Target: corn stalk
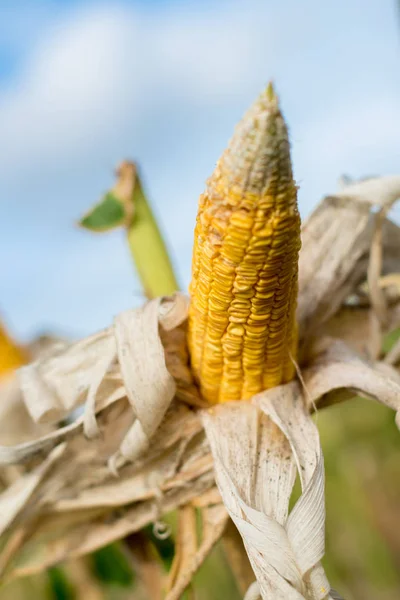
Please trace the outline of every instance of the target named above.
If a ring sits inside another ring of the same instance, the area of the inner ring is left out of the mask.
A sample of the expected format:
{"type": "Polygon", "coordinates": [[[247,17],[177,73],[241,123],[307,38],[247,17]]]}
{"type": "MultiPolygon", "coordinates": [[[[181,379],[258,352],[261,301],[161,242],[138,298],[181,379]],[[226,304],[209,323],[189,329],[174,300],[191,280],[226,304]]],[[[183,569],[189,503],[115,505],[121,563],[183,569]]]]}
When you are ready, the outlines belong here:
{"type": "Polygon", "coordinates": [[[159,296],[172,294],[179,288],[163,237],[144,191],[136,166],[132,163],[124,161],[117,170],[117,183],[104,197],[101,202],[89,211],[79,222],[81,226],[93,232],[106,232],[121,226],[125,227],[132,257],[140,280],[147,298],[155,298],[159,296]]]}

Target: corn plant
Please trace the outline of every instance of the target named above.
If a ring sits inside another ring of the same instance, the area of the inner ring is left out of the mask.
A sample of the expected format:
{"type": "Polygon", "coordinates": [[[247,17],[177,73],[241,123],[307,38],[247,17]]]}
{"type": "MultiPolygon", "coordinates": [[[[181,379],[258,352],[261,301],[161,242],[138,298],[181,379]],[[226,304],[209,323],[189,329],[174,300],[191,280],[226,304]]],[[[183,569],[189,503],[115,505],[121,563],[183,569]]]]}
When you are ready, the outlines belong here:
{"type": "Polygon", "coordinates": [[[109,327],[19,370],[20,393],[31,416],[37,423],[57,423],[81,404],[83,416],[25,444],[0,448],[0,465],[23,465],[19,479],[0,495],[0,568],[4,578],[30,574],[66,558],[79,557],[151,524],[159,537],[169,535],[164,515],[178,509],[177,548],[169,576],[163,583],[166,600],[177,600],[191,585],[194,575],[219,539],[235,525],[229,541],[245,567],[246,599],[325,600],[336,598],[321,563],[325,550],[324,460],[313,412],[361,394],[400,410],[400,378],[396,367],[399,349],[381,354],[383,337],[400,326],[400,296],[395,273],[400,270],[400,229],[386,217],[391,206],[400,194],[400,177],[375,178],[346,185],[339,193],[325,198],[302,227],[300,255],[300,228],[286,127],[273,86],[268,86],[243,118],[200,199],[196,225],[190,298],[181,293],[154,298],[139,308],[119,314],[109,327]],[[302,491],[291,510],[289,503],[297,476],[302,491]]]}

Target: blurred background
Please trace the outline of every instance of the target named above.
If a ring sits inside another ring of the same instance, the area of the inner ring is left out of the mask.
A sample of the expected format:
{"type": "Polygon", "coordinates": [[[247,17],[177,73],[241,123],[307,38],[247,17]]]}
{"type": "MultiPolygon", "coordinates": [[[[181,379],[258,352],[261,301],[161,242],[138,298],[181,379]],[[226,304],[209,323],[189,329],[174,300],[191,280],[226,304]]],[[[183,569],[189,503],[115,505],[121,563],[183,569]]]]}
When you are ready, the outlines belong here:
{"type": "Polygon", "coordinates": [[[117,312],[141,302],[141,285],[135,280],[122,231],[105,236],[91,236],[73,224],[114,182],[113,169],[123,157],[139,161],[147,192],[163,228],[182,287],[189,282],[193,230],[198,198],[239,117],[271,78],[275,81],[290,128],[296,179],[300,185],[300,210],[305,217],[322,195],[336,190],[338,177],[345,172],[354,177],[378,174],[392,174],[398,171],[400,128],[400,21],[395,0],[349,0],[345,2],[240,0],[139,0],[127,2],[86,0],[1,0],[0,5],[0,130],[2,138],[0,169],[0,310],[11,329],[24,341],[42,329],[82,336],[106,325],[117,312]]]}
{"type": "MultiPolygon", "coordinates": [[[[400,17],[396,0],[350,0],[330,3],[317,0],[259,0],[142,0],[130,1],[68,0],[0,0],[0,128],[2,143],[0,166],[0,314],[14,338],[24,343],[43,331],[72,337],[86,335],[109,324],[116,313],[143,302],[141,287],[134,273],[123,230],[96,237],[77,227],[76,220],[114,184],[114,168],[124,158],[137,160],[145,187],[163,231],[183,290],[189,283],[193,232],[198,196],[241,115],[270,79],[274,80],[290,128],[295,176],[300,186],[299,203],[304,218],[324,195],[336,191],[338,177],[395,174],[399,172],[400,108],[400,17]]],[[[399,450],[391,413],[380,407],[353,410],[351,403],[338,420],[334,410],[320,417],[328,475],[328,552],[333,557],[328,565],[329,573],[346,598],[392,600],[400,597],[400,536],[393,533],[398,526],[400,493],[399,450]],[[376,518],[382,502],[387,519],[376,518]]]]}

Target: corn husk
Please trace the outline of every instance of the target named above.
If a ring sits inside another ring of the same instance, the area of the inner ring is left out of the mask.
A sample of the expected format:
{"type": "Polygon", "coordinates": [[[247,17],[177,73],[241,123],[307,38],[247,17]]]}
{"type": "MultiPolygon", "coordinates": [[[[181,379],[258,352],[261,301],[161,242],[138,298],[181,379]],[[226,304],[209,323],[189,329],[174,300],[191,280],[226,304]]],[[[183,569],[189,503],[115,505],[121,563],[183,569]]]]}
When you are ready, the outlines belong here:
{"type": "Polygon", "coordinates": [[[390,300],[381,286],[382,294],[366,293],[361,306],[352,307],[357,313],[353,328],[344,307],[366,281],[370,290],[379,285],[382,274],[400,272],[400,229],[386,218],[386,211],[399,189],[399,177],[368,188],[363,197],[362,187],[324,200],[304,225],[300,269],[299,323],[303,348],[296,381],[255,396],[251,402],[229,404],[205,410],[192,378],[185,343],[187,300],[182,294],[151,301],[141,308],[118,315],[111,327],[19,370],[20,394],[33,421],[54,425],[81,405],[84,411],[79,419],[34,440],[0,448],[0,465],[22,465],[21,475],[0,495],[1,537],[0,565],[4,579],[32,573],[65,559],[78,557],[152,523],[158,524],[166,512],[181,506],[186,524],[192,520],[192,506],[200,506],[213,525],[200,544],[192,537],[179,543],[187,551],[177,557],[169,585],[169,599],[178,598],[215,542],[223,534],[227,512],[240,532],[257,581],[246,597],[309,599],[334,598],[320,562],[324,553],[324,480],[323,457],[317,429],[309,414],[317,408],[345,400],[357,393],[375,399],[400,413],[400,379],[397,370],[378,354],[383,334],[399,324],[398,301],[390,300]],[[289,514],[288,505],[297,471],[302,485],[302,495],[289,514]],[[373,329],[373,342],[365,349],[365,334],[373,329]],[[372,210],[374,193],[381,207],[376,215],[372,210]],[[368,255],[376,256],[371,267],[368,255]]]}

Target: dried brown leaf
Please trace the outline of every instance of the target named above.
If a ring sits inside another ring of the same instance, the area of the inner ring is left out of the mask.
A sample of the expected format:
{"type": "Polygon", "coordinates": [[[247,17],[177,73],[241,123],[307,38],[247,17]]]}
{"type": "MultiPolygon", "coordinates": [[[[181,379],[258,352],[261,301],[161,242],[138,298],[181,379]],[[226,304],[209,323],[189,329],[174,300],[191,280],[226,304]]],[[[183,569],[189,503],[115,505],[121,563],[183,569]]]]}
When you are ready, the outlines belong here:
{"type": "MultiPolygon", "coordinates": [[[[204,539],[195,547],[186,541],[187,553],[177,558],[170,598],[177,598],[224,529],[224,518],[213,474],[213,460],[198,411],[188,408],[204,406],[192,377],[186,345],[186,324],[187,300],[181,295],[122,314],[113,327],[76,344],[60,347],[21,372],[26,407],[36,420],[54,422],[82,403],[86,413],[74,423],[13,447],[0,446],[0,464],[23,464],[17,483],[25,480],[25,492],[18,496],[17,485],[0,494],[0,506],[5,507],[3,523],[8,542],[0,557],[8,577],[35,572],[64,559],[81,556],[160,519],[165,512],[190,503],[201,508],[205,517],[204,539]],[[29,493],[29,477],[37,473],[38,464],[62,442],[65,450],[56,463],[57,469],[48,469],[29,493]],[[109,470],[110,463],[119,469],[117,480],[109,470]],[[21,499],[16,510],[11,500],[14,494],[21,499]]],[[[347,396],[357,392],[374,397],[399,410],[399,376],[390,366],[372,362],[377,357],[379,333],[370,306],[363,313],[340,310],[335,321],[327,322],[366,277],[373,229],[370,201],[351,200],[351,194],[346,197],[326,198],[304,227],[300,279],[299,316],[303,334],[309,341],[324,323],[326,331],[343,338],[368,360],[364,360],[343,343],[326,338],[324,343],[313,344],[301,372],[305,388],[301,393],[297,382],[268,391],[261,404],[275,424],[249,404],[214,409],[219,456],[214,449],[214,459],[229,465],[229,476],[234,485],[234,495],[223,498],[231,512],[233,496],[243,538],[248,530],[242,522],[256,513],[265,525],[265,516],[284,528],[293,522],[288,553],[300,564],[284,561],[284,578],[304,593],[326,583],[319,562],[321,551],[321,461],[313,431],[302,441],[292,424],[310,428],[303,405],[296,401],[304,395],[310,411],[314,402],[329,403],[344,391],[347,396]],[[292,518],[288,516],[287,500],[293,484],[295,457],[301,469],[305,497],[292,518]],[[307,546],[303,524],[313,518],[314,554],[293,549],[307,546]],[[303,562],[308,559],[309,574],[302,579],[303,562]],[[220,410],[229,412],[228,418],[219,419],[220,410]],[[275,487],[266,483],[271,478],[280,482],[275,487]]],[[[399,228],[385,220],[383,238],[383,273],[399,270],[400,246],[399,228]]],[[[272,578],[270,568],[253,555],[253,569],[259,574],[265,567],[272,578]]],[[[285,552],[285,543],[275,551],[277,563],[285,552]]],[[[396,321],[396,307],[390,309],[391,325],[396,321]]]]}
{"type": "Polygon", "coordinates": [[[344,306],[328,321],[324,324],[316,331],[315,338],[330,337],[336,338],[345,342],[349,347],[357,352],[360,356],[370,360],[376,360],[379,356],[382,346],[382,335],[379,321],[373,309],[369,307],[354,307],[344,306]]]}
{"type": "Polygon", "coordinates": [[[370,363],[362,359],[356,354],[342,341],[325,338],[315,344],[313,362],[311,366],[304,370],[303,377],[307,392],[307,400],[309,404],[318,403],[322,405],[331,403],[336,393],[345,390],[350,397],[358,394],[372,398],[396,411],[396,421],[399,426],[400,394],[399,375],[388,365],[381,363],[370,363]]]}
{"type": "Polygon", "coordinates": [[[217,485],[231,517],[241,534],[253,569],[259,584],[262,598],[291,599],[323,599],[328,595],[329,587],[319,562],[324,552],[324,500],[323,465],[317,430],[307,414],[299,386],[294,382],[255,396],[253,400],[261,407],[264,414],[256,406],[241,402],[222,405],[203,413],[203,419],[215,463],[217,485]],[[304,493],[288,516],[288,507],[294,481],[296,463],[298,468],[304,493]]]}
{"type": "Polygon", "coordinates": [[[53,450],[43,462],[29,473],[24,474],[17,480],[4,492],[0,496],[0,535],[18,518],[25,507],[35,494],[40,484],[52,466],[61,459],[62,455],[66,449],[66,444],[61,444],[53,450]]]}
{"type": "Polygon", "coordinates": [[[128,550],[128,556],[131,560],[135,571],[147,594],[149,600],[162,600],[165,576],[160,557],[157,554],[155,549],[147,536],[140,531],[125,538],[125,546],[128,550]]]}
{"type": "Polygon", "coordinates": [[[92,575],[89,563],[85,559],[77,560],[71,561],[64,567],[68,578],[74,588],[76,596],[85,600],[106,600],[106,593],[99,580],[92,575]]]}
{"type": "Polygon", "coordinates": [[[195,510],[190,506],[183,507],[180,511],[178,528],[177,549],[177,555],[175,559],[172,571],[167,594],[165,600],[179,600],[186,588],[191,584],[193,577],[199,568],[203,563],[216,543],[221,537],[228,521],[228,516],[225,507],[221,504],[207,507],[201,510],[202,524],[202,538],[199,545],[197,540],[195,510]]]}
{"type": "MultiPolygon", "coordinates": [[[[315,333],[316,329],[334,315],[345,300],[367,276],[369,256],[374,230],[374,216],[371,212],[371,203],[344,196],[331,196],[324,199],[304,224],[302,232],[302,247],[299,260],[299,279],[298,318],[301,337],[308,337],[315,333]]],[[[382,238],[383,248],[383,273],[396,272],[400,269],[400,229],[386,218],[383,222],[382,238]]]]}

